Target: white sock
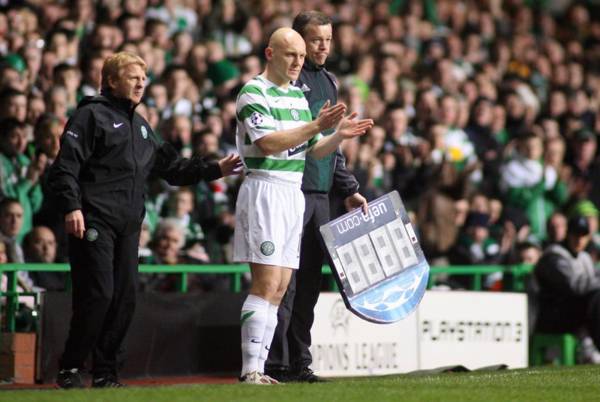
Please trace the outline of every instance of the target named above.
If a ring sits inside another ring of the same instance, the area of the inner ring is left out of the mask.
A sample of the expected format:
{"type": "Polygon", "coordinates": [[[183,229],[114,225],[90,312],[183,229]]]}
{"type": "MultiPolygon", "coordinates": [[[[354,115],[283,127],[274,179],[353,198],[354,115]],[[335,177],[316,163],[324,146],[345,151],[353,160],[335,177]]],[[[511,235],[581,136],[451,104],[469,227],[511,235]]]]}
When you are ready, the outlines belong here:
{"type": "Polygon", "coordinates": [[[273,337],[277,326],[278,320],[277,314],[279,306],[277,305],[269,304],[264,335],[259,357],[258,362],[259,366],[258,371],[264,373],[264,369],[265,363],[268,357],[269,352],[273,337]]]}
{"type": "Polygon", "coordinates": [[[263,341],[269,308],[269,302],[257,296],[252,295],[248,295],[242,307],[240,321],[241,319],[241,338],[242,360],[242,368],[241,372],[242,376],[253,371],[259,371],[259,364],[258,362],[263,341]]]}

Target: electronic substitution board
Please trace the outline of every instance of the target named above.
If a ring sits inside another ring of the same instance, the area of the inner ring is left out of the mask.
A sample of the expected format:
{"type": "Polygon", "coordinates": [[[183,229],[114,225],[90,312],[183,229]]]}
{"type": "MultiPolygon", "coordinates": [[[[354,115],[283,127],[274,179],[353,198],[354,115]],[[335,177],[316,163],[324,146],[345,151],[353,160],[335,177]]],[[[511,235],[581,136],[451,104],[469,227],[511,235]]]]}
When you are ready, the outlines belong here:
{"type": "Polygon", "coordinates": [[[403,203],[397,191],[393,191],[369,203],[366,216],[359,208],[319,227],[333,264],[332,269],[347,307],[361,318],[377,323],[391,323],[405,318],[417,307],[426,289],[429,273],[429,265],[425,258],[403,203]]]}

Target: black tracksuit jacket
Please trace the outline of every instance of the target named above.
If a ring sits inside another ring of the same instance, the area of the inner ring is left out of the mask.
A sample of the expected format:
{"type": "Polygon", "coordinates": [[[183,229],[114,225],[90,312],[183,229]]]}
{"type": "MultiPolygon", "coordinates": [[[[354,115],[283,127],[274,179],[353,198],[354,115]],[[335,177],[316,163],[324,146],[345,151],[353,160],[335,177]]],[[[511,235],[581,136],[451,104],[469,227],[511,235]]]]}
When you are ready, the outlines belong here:
{"type": "Polygon", "coordinates": [[[109,93],[98,96],[84,98],[69,121],[62,136],[59,155],[51,167],[49,180],[50,188],[56,195],[65,214],[80,208],[85,216],[91,215],[100,219],[111,226],[116,233],[126,234],[138,231],[144,216],[145,184],[150,174],[157,174],[173,185],[184,185],[196,183],[201,179],[210,181],[222,176],[217,162],[209,164],[197,157],[187,159],[181,158],[173,147],[157,138],[148,124],[135,110],[135,105],[129,100],[116,98],[109,93]]]}

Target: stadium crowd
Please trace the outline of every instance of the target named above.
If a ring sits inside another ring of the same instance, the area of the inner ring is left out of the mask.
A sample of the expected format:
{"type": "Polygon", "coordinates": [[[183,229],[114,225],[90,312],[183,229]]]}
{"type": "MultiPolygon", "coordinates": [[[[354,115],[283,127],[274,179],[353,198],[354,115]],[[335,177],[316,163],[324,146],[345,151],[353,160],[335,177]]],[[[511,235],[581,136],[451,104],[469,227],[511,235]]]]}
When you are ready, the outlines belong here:
{"type": "MultiPolygon", "coordinates": [[[[138,110],[166,142],[171,142],[184,157],[196,154],[216,159],[235,151],[235,100],[240,86],[261,72],[266,39],[277,27],[290,26],[294,15],[305,9],[319,9],[334,19],[334,47],[326,67],[338,77],[341,101],[362,118],[372,118],[376,125],[363,137],[343,144],[348,166],[359,180],[362,192],[369,200],[397,189],[410,212],[431,265],[460,264],[536,263],[545,245],[565,239],[567,219],[575,214],[587,217],[595,234],[600,203],[600,175],[597,143],[600,130],[600,6],[597,2],[502,0],[273,1],[196,0],[31,0],[0,2],[0,132],[0,235],[8,261],[65,262],[65,238],[62,215],[47,187],[47,172],[58,152],[64,125],[81,98],[98,93],[103,59],[117,51],[128,50],[140,55],[149,65],[149,84],[138,110]],[[47,238],[54,252],[34,253],[40,237],[47,238]]],[[[172,187],[157,178],[147,183],[146,217],[139,249],[141,263],[231,263],[235,200],[240,178],[233,177],[191,187],[172,187]]],[[[20,274],[22,288],[61,289],[61,280],[20,274]]],[[[149,290],[171,290],[175,284],[168,277],[143,275],[141,286],[149,290]]],[[[202,291],[227,286],[221,278],[196,277],[189,289],[202,291]]],[[[463,277],[443,279],[442,285],[453,288],[468,286],[463,277]]],[[[501,278],[491,274],[484,283],[488,289],[501,289],[501,278]]],[[[333,195],[332,211],[343,212],[342,202],[333,195]]],[[[591,241],[591,252],[600,242],[591,241]]]]}

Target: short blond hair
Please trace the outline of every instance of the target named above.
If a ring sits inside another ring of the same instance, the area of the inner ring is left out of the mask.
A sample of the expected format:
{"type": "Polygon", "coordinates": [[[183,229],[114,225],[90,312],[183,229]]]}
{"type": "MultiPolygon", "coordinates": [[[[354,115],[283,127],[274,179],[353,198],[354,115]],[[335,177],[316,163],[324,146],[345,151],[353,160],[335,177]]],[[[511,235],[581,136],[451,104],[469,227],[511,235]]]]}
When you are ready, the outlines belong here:
{"type": "Polygon", "coordinates": [[[147,73],[147,64],[141,57],[131,52],[123,51],[112,55],[106,59],[103,65],[101,75],[102,75],[101,84],[102,88],[108,88],[109,77],[115,79],[123,68],[131,64],[139,65],[147,73]]]}

